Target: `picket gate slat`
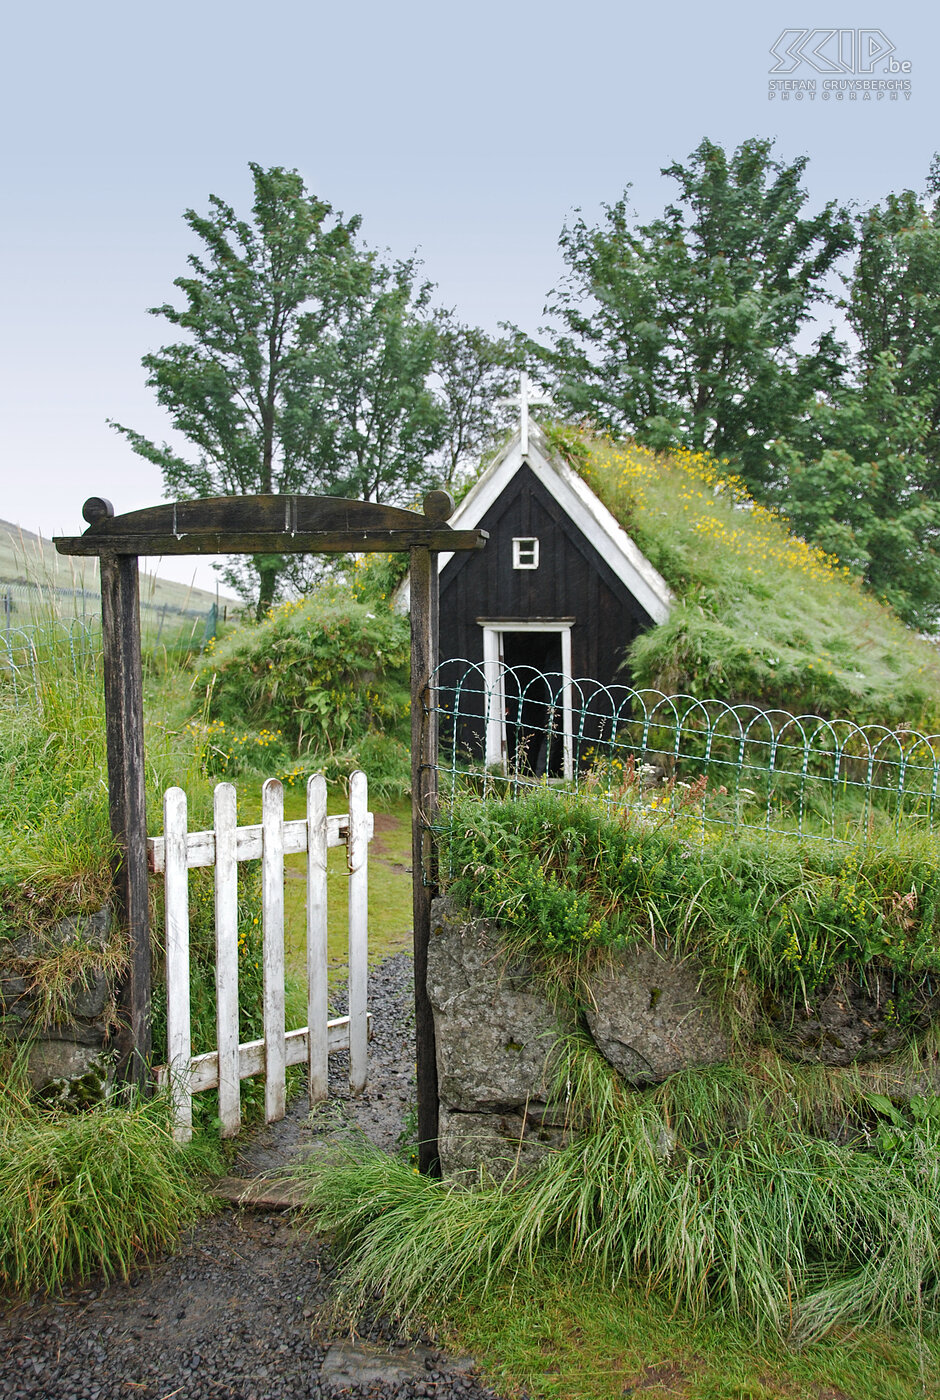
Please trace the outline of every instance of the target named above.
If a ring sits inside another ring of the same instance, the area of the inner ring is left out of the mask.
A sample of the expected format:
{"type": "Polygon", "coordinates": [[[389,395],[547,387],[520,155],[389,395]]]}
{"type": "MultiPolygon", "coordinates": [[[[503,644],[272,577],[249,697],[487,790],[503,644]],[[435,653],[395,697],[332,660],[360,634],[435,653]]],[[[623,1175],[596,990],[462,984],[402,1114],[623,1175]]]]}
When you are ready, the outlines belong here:
{"type": "MultiPolygon", "coordinates": [[[[192,1094],[218,1088],[218,1051],[211,1051],[193,1057],[190,1063],[189,1087],[192,1094]]],[[[265,1059],[265,1041],[261,1039],[239,1045],[239,1075],[241,1079],[263,1074],[265,1059]]],[[[308,1031],[305,1027],[287,1032],[285,1037],[286,1061],[288,1067],[305,1064],[308,1058],[308,1031]]],[[[327,1024],[327,1036],[329,1051],[348,1050],[349,1015],[330,1019],[327,1024]]],[[[162,1087],[169,1079],[167,1066],[160,1066],[155,1071],[157,1084],[162,1087]]],[[[372,1018],[371,1014],[367,1018],[371,1033],[372,1018]]]]}
{"type": "Polygon", "coordinates": [[[284,900],[283,785],[278,779],[267,779],[262,788],[262,826],[263,830],[262,869],[263,987],[263,1023],[265,1047],[265,1120],[269,1123],[283,1118],[286,1107],[284,900]]]}
{"type": "Polygon", "coordinates": [[[324,776],[318,773],[310,778],[307,785],[307,924],[308,1060],[308,1092],[311,1105],[326,1098],[328,1093],[328,994],[327,853],[328,849],[327,788],[324,776]]]}
{"type": "Polygon", "coordinates": [[[368,902],[368,788],[366,774],[358,770],[351,775],[349,783],[349,833],[347,847],[347,859],[349,871],[348,912],[348,976],[349,1034],[349,1077],[350,1091],[355,1094],[362,1093],[366,1086],[368,1058],[367,1021],[367,987],[368,969],[367,946],[368,902]]]}
{"type": "Polygon", "coordinates": [[[233,784],[217,784],[214,795],[215,861],[214,885],[217,1004],[217,1026],[219,1115],[222,1137],[236,1136],[240,1126],[239,1023],[238,979],[238,883],[236,842],[237,820],[237,793],[233,784]]]}
{"type": "Polygon", "coordinates": [[[192,1130],[192,1107],[189,1081],[191,1050],[188,869],[186,856],[187,800],[184,790],[173,787],[164,796],[166,934],[167,1032],[168,1059],[174,1123],[174,1137],[181,1142],[190,1141],[192,1130]]]}
{"type": "Polygon", "coordinates": [[[326,782],[320,774],[308,780],[306,818],[285,823],[283,784],[272,778],[262,786],[262,824],[238,828],[235,786],[221,783],[214,793],[214,831],[187,833],[187,800],[181,788],[167,789],[164,800],[164,836],[148,840],[149,867],[165,874],[167,949],[168,1063],[156,1069],[157,1082],[171,1088],[176,1140],[188,1141],[192,1132],[192,1094],[217,1087],[222,1136],[233,1136],[240,1127],[240,1079],[261,1074],[265,1076],[265,1118],[270,1122],[283,1117],[286,1107],[286,1068],[306,1063],[311,1103],[327,1096],[329,1053],[348,1049],[350,1091],[359,1094],[366,1085],[371,1024],[367,1003],[368,845],[375,827],[369,808],[366,775],[354,772],[350,780],[349,813],[340,817],[326,815],[326,782]],[[190,994],[188,869],[214,864],[217,1016],[217,1050],[192,1056],[190,994]],[[238,861],[261,858],[262,880],[263,1038],[239,1044],[238,861]],[[307,899],[307,1027],[285,1032],[284,856],[306,851],[307,899]],[[341,843],[347,847],[349,936],[349,1015],[328,1020],[327,851],[341,843]]]}

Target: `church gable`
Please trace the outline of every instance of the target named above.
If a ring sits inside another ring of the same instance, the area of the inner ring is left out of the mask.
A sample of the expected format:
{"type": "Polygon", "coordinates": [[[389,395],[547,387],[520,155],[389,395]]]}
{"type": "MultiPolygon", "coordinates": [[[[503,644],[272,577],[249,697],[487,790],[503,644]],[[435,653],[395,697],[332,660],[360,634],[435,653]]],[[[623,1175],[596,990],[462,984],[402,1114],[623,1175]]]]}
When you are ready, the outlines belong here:
{"type": "Polygon", "coordinates": [[[466,555],[454,555],[441,572],[441,594],[449,606],[466,607],[477,615],[517,619],[548,618],[580,614],[580,621],[626,611],[634,621],[631,634],[654,625],[654,620],[598,550],[564,510],[525,461],[478,521],[490,536],[486,546],[471,562],[466,555]]]}
{"type": "MultiPolygon", "coordinates": [[[[636,615],[646,619],[645,625],[662,622],[668,617],[672,599],[671,590],[621,526],[578,475],[552,452],[543,432],[524,418],[523,424],[501,456],[488,469],[461,503],[450,522],[454,528],[488,528],[499,516],[499,501],[514,499],[514,481],[520,473],[532,475],[561,514],[557,515],[569,522],[569,536],[592,548],[594,561],[602,561],[634,601],[636,615]]],[[[443,583],[453,556],[442,554],[440,564],[443,583]]],[[[483,553],[492,557],[492,540],[483,553]]]]}
{"type": "Polygon", "coordinates": [[[672,596],[667,586],[619,524],[575,473],[553,454],[544,434],[523,415],[522,425],[502,454],[478,481],[451,519],[455,527],[485,529],[490,536],[485,549],[474,556],[442,555],[440,559],[441,593],[440,653],[442,660],[461,659],[478,664],[522,665],[615,684],[626,680],[622,667],[625,650],[636,636],[667,617],[672,596]]]}

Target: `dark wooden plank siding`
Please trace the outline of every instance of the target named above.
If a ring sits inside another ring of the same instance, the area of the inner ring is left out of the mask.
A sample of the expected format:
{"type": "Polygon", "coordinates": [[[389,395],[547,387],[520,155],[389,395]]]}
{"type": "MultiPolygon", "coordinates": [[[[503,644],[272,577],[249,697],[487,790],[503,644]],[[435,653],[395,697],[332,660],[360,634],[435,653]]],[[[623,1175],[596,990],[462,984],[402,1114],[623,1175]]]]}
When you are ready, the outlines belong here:
{"type": "MultiPolygon", "coordinates": [[[[477,619],[498,620],[511,632],[511,620],[526,621],[572,618],[572,676],[589,678],[610,686],[629,684],[629,674],[621,668],[626,647],[641,632],[653,625],[650,617],[525,463],[479,524],[491,536],[483,552],[453,556],[441,575],[440,652],[442,662],[456,658],[483,664],[483,630],[477,619]],[[534,570],[513,569],[512,540],[521,537],[539,538],[539,567],[534,570]]],[[[460,668],[450,664],[441,675],[445,682],[452,684],[460,668]]]]}
{"type": "Polygon", "coordinates": [[[476,619],[572,618],[572,666],[574,674],[612,683],[625,680],[620,668],[626,645],[653,622],[528,467],[523,465],[504,493],[479,523],[491,536],[484,550],[477,554],[463,554],[450,560],[441,577],[441,657],[483,662],[482,630],[476,619]],[[540,539],[540,564],[536,570],[515,570],[512,565],[512,539],[530,536],[540,539]]]}

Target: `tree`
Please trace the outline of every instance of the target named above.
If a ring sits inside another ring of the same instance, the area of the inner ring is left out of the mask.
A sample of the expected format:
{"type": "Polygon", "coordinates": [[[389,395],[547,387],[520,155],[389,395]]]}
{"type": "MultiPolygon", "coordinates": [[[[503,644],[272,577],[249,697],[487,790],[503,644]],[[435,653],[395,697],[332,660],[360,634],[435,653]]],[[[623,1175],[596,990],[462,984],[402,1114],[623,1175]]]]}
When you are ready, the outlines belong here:
{"type": "Polygon", "coordinates": [[[819,399],[788,441],[775,444],[776,457],[787,469],[785,511],[795,529],[858,573],[875,593],[886,599],[909,625],[932,631],[940,620],[940,501],[930,485],[935,465],[923,450],[930,431],[931,391],[917,395],[898,391],[901,372],[891,353],[880,353],[857,385],[847,386],[831,400],[819,399]]]}
{"type": "Polygon", "coordinates": [[[337,493],[378,502],[405,502],[429,483],[429,459],[440,446],[446,432],[446,411],[429,386],[437,351],[437,335],[429,307],[432,288],[428,282],[415,286],[416,266],[412,259],[384,265],[373,252],[347,263],[315,356],[322,382],[329,388],[322,446],[332,470],[337,493]]]}
{"type": "MultiPolygon", "coordinates": [[[[162,468],[167,495],[178,497],[277,492],[339,494],[348,491],[383,499],[415,489],[429,471],[424,460],[443,440],[442,416],[427,386],[435,342],[424,287],[413,290],[414,263],[386,265],[356,245],[359,218],[343,221],[326,202],[308,194],[298,172],[252,164],[254,197],[251,220],[240,220],[228,204],[212,195],[207,216],[188,209],[183,218],[203,247],[188,258],[191,273],[175,280],[186,301],[182,309],[167,303],[150,311],[184,332],[187,338],[143,357],[149,383],[176,430],[195,448],[195,460],[115,422],[135,451],[162,468]]],[[[247,575],[234,563],[225,576],[256,602],[260,617],[274,600],[290,566],[279,555],[252,558],[247,575]]]]}
{"type": "Polygon", "coordinates": [[[438,393],[446,411],[446,435],[439,452],[442,482],[449,489],[454,487],[462,469],[476,466],[484,452],[491,446],[507,416],[498,401],[512,392],[517,369],[522,367],[522,360],[506,340],[494,341],[478,328],[464,325],[458,321],[453,310],[440,310],[435,319],[437,335],[436,370],[438,393]]]}
{"type": "MultiPolygon", "coordinates": [[[[890,353],[896,366],[895,393],[926,397],[925,407],[929,422],[926,449],[935,460],[940,459],[940,202],[940,158],[935,157],[929,177],[927,199],[921,200],[911,189],[892,196],[858,216],[859,243],[857,260],[847,281],[847,316],[859,340],[858,360],[862,374],[871,372],[882,355],[890,353]]],[[[933,480],[940,491],[940,470],[936,470],[933,480]]]]}
{"type": "Polygon", "coordinates": [[[756,138],[745,141],[729,159],[722,147],[703,140],[684,165],[675,163],[661,172],[678,183],[678,198],[650,225],[631,225],[626,196],[604,209],[604,222],[591,228],[580,215],[559,239],[569,273],[548,302],[550,346],[528,344],[560,404],[615,433],[629,432],[651,447],[682,445],[730,457],[751,488],[762,494],[772,482],[774,459],[767,446],[798,419],[816,392],[832,389],[844,374],[844,352],[830,331],[819,336],[811,350],[799,351],[796,343],[831,297],[825,282],[837,260],[854,242],[849,213],[831,202],[812,218],[801,215],[808,196],[801,185],[806,157],[784,164],[771,158],[772,142],[756,138]]]}

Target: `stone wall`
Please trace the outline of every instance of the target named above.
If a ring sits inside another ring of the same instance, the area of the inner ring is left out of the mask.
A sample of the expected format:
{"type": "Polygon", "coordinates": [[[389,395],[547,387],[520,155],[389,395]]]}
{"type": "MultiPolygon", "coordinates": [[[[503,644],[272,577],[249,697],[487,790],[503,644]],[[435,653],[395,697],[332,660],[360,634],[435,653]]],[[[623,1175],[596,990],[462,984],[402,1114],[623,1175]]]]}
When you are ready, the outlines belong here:
{"type": "MultiPolygon", "coordinates": [[[[493,923],[469,917],[443,898],[433,904],[428,966],[428,988],[435,1021],[440,1107],[439,1149],[445,1175],[469,1179],[477,1176],[482,1165],[495,1174],[529,1166],[566,1139],[563,1107],[550,1107],[550,1086],[559,1039],[571,1026],[558,1016],[525,960],[507,960],[493,923]]],[[[718,1009],[702,990],[700,971],[692,962],[663,958],[650,948],[637,948],[605,959],[585,980],[583,1018],[597,1048],[631,1087],[645,1087],[659,1082],[679,1069],[716,1063],[728,1057],[728,1039],[718,1009]]]]}
{"type": "Polygon", "coordinates": [[[111,932],[111,914],[107,906],[91,916],[65,919],[40,933],[24,931],[0,938],[0,1032],[6,1040],[27,1045],[27,1075],[33,1088],[46,1096],[83,1102],[105,1093],[113,1075],[110,1040],[115,1020],[115,994],[105,972],[95,963],[95,951],[105,952],[111,932]],[[51,1022],[41,1014],[42,1000],[34,989],[37,967],[59,955],[85,965],[70,980],[62,993],[60,1012],[51,1022]],[[77,949],[89,956],[74,958],[77,949]]]}
{"type": "MultiPolygon", "coordinates": [[[[702,969],[691,959],[680,961],[646,946],[611,954],[584,977],[581,1004],[559,1016],[525,960],[508,959],[493,922],[472,917],[443,898],[433,903],[427,982],[435,1022],[440,1109],[439,1149],[445,1175],[471,1180],[483,1169],[497,1175],[528,1167],[566,1139],[563,1106],[552,1109],[550,1087],[559,1038],[571,1029],[574,1018],[629,1087],[640,1089],[657,1084],[679,1070],[723,1062],[730,1053],[728,1029],[718,1003],[703,984],[702,969]]],[[[739,1031],[791,1060],[837,1067],[889,1059],[910,1043],[911,1033],[940,1018],[940,991],[915,980],[907,985],[871,969],[864,985],[848,975],[819,988],[811,1003],[785,1008],[768,1003],[736,1008],[739,1031]]],[[[924,1066],[919,1079],[901,1075],[891,1091],[904,1098],[911,1092],[940,1092],[940,1081],[926,1085],[924,1066]]]]}

